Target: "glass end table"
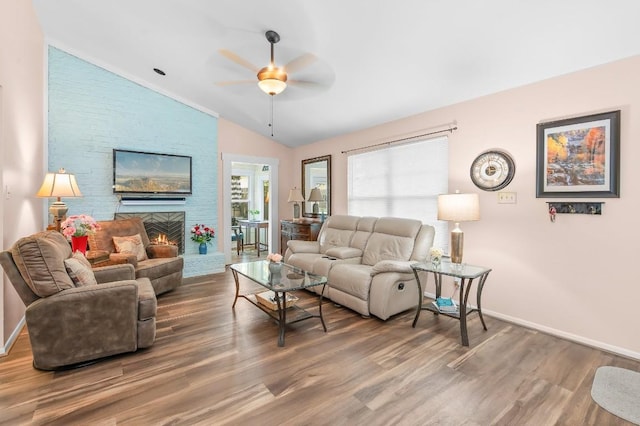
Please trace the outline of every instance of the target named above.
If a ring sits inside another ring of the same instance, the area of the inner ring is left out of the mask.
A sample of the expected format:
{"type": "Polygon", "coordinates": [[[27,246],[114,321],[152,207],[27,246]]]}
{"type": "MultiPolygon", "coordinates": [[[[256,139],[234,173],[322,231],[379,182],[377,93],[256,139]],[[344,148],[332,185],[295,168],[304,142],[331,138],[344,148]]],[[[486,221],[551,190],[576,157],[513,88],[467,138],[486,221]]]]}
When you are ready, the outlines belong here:
{"type": "Polygon", "coordinates": [[[458,319],[460,323],[461,338],[463,346],[469,346],[469,342],[467,328],[467,317],[470,313],[477,312],[485,331],[487,328],[482,314],[481,303],[481,297],[484,286],[491,269],[480,266],[476,266],[467,264],[455,264],[444,259],[440,264],[436,265],[429,262],[425,263],[415,264],[411,266],[417,281],[418,287],[418,299],[419,301],[416,313],[412,326],[415,327],[422,310],[428,310],[438,315],[442,315],[458,319]],[[441,311],[431,303],[423,305],[424,294],[423,289],[418,272],[421,271],[433,273],[435,282],[436,298],[441,297],[442,276],[449,276],[460,279],[459,298],[459,309],[455,312],[445,312],[441,311]],[[478,283],[477,287],[476,302],[476,308],[467,306],[470,291],[476,278],[478,283]]]}

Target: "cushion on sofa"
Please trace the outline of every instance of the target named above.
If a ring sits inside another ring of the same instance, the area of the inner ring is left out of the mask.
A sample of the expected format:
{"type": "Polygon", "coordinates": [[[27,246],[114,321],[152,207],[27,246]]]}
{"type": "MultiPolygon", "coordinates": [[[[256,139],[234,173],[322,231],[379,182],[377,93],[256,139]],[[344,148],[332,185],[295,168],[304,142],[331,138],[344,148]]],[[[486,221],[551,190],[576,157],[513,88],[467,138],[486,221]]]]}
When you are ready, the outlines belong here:
{"type": "Polygon", "coordinates": [[[65,267],[69,275],[76,287],[79,287],[98,284],[91,265],[82,252],[77,251],[69,258],[64,260],[65,267]]]}
{"type": "Polygon", "coordinates": [[[113,241],[116,252],[120,254],[131,254],[135,255],[138,261],[146,260],[148,257],[140,234],[134,234],[136,235],[124,236],[113,236],[113,241]]]}
{"type": "Polygon", "coordinates": [[[387,218],[379,218],[375,224],[374,233],[370,236],[364,251],[362,263],[368,265],[375,265],[377,262],[385,260],[408,260],[412,255],[416,236],[417,236],[422,226],[421,222],[417,220],[396,218],[387,218]]]}
{"type": "Polygon", "coordinates": [[[324,253],[328,256],[338,259],[344,259],[357,258],[362,256],[362,250],[357,248],[347,247],[334,247],[329,249],[324,253]]]}
{"type": "Polygon", "coordinates": [[[63,290],[76,287],[67,272],[64,262],[65,259],[71,256],[71,248],[64,236],[56,231],[47,231],[22,238],[15,243],[11,250],[14,261],[23,278],[31,290],[40,297],[46,297],[57,293],[63,290]]]}
{"type": "Polygon", "coordinates": [[[374,217],[362,217],[358,222],[356,231],[351,241],[350,246],[364,251],[369,238],[374,230],[378,218],[374,217]]]}
{"type": "Polygon", "coordinates": [[[341,291],[356,297],[362,300],[368,300],[369,296],[370,283],[372,278],[371,273],[372,267],[367,265],[357,264],[350,264],[340,263],[335,265],[331,269],[329,278],[330,286],[330,294],[333,289],[337,289],[341,291]]]}
{"type": "Polygon", "coordinates": [[[145,248],[150,244],[149,240],[141,218],[135,216],[134,218],[113,220],[101,221],[97,222],[100,227],[99,231],[89,235],[89,247],[93,250],[100,250],[112,253],[115,251],[113,236],[126,236],[140,234],[145,248]]]}
{"type": "Polygon", "coordinates": [[[349,247],[352,238],[355,232],[360,217],[352,216],[335,215],[337,216],[330,216],[324,224],[320,232],[319,245],[320,243],[320,253],[325,253],[329,248],[336,247],[349,247]]]}
{"type": "Polygon", "coordinates": [[[435,228],[429,225],[422,225],[417,237],[416,236],[413,252],[410,260],[415,261],[421,262],[425,262],[429,254],[429,250],[433,245],[435,234],[435,228]]]}

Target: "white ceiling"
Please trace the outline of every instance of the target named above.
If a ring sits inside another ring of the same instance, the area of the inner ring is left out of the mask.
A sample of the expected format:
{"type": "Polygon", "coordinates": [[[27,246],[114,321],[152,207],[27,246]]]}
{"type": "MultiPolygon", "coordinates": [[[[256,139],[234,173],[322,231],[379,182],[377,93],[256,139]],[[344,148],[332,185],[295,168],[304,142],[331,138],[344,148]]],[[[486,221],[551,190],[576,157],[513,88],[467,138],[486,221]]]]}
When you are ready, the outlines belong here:
{"type": "Polygon", "coordinates": [[[310,52],[317,60],[289,72],[289,78],[318,84],[292,84],[274,99],[274,140],[289,146],[298,146],[543,79],[640,54],[640,1],[632,0],[304,0],[32,0],[48,41],[52,44],[120,74],[269,137],[270,97],[259,90],[255,73],[219,53],[224,48],[260,68],[268,64],[270,51],[264,32],[275,29],[282,38],[275,46],[275,65],[283,65],[310,52]],[[163,78],[152,71],[157,67],[167,72],[163,78]],[[244,80],[242,84],[220,85],[216,83],[244,80]]]}

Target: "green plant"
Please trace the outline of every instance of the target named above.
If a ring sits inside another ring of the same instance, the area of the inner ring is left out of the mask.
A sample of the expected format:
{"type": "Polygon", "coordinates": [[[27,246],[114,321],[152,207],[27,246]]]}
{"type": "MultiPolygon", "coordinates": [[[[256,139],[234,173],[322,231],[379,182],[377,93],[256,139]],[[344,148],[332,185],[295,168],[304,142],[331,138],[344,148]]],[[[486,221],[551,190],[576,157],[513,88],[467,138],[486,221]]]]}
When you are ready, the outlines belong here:
{"type": "Polygon", "coordinates": [[[260,214],[260,211],[258,210],[248,210],[248,213],[253,216],[256,216],[260,214]]]}

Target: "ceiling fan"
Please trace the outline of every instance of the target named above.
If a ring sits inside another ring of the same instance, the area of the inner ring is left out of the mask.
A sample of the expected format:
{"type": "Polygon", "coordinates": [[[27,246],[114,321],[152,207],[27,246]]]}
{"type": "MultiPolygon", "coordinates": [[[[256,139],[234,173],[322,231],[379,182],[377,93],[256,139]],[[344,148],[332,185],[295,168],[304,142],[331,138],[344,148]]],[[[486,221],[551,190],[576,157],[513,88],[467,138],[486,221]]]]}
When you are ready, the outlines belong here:
{"type": "MultiPolygon", "coordinates": [[[[283,92],[287,87],[287,82],[293,85],[303,85],[307,86],[317,84],[313,82],[289,79],[289,73],[293,73],[311,64],[317,60],[316,56],[310,53],[303,54],[281,67],[275,66],[274,53],[274,45],[280,41],[280,35],[275,31],[269,30],[265,32],[265,36],[270,45],[270,62],[267,66],[260,68],[243,58],[227,49],[220,49],[219,53],[228,59],[256,73],[259,88],[268,95],[274,96],[283,92]]],[[[239,80],[235,81],[226,81],[215,83],[220,86],[236,84],[253,83],[256,80],[239,80]]]]}

